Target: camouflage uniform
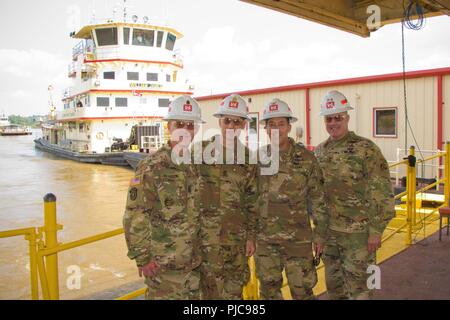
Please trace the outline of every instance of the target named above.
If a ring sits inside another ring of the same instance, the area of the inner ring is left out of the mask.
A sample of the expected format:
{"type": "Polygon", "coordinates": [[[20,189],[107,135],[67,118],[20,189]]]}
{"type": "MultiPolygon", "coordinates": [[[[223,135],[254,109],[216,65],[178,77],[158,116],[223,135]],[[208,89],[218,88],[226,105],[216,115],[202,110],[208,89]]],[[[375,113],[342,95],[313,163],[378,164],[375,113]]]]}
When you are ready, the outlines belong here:
{"type": "Polygon", "coordinates": [[[256,264],[257,274],[261,285],[260,294],[263,299],[282,299],[280,290],[282,285],[282,271],[285,269],[290,289],[293,299],[313,299],[314,295],[312,290],[317,281],[316,270],[313,263],[312,241],[323,244],[326,239],[328,216],[324,193],[322,173],[318,163],[313,153],[305,149],[303,145],[295,143],[293,139],[289,138],[289,149],[285,152],[280,152],[279,171],[273,175],[259,175],[259,181],[260,203],[261,207],[260,228],[257,238],[256,264]],[[308,198],[310,201],[312,217],[307,214],[308,198]],[[315,228],[311,228],[310,218],[312,218],[315,228]]]}
{"type": "Polygon", "coordinates": [[[390,175],[387,162],[378,147],[370,140],[350,132],[340,140],[335,141],[330,138],[318,146],[315,151],[324,175],[326,192],[330,202],[330,210],[329,237],[324,253],[324,259],[328,292],[330,299],[366,299],[370,297],[370,291],[367,287],[367,266],[375,263],[375,254],[369,254],[367,244],[369,235],[377,235],[381,236],[388,223],[395,215],[393,194],[390,179],[390,175]]]}
{"type": "MultiPolygon", "coordinates": [[[[241,144],[240,147],[245,148],[245,164],[209,164],[197,159],[196,163],[203,163],[198,165],[198,170],[201,177],[200,189],[196,203],[200,210],[200,230],[203,257],[202,268],[202,291],[205,299],[224,299],[229,300],[242,299],[243,286],[249,281],[249,269],[245,249],[247,240],[254,240],[258,218],[256,209],[257,201],[257,166],[248,164],[249,150],[241,144]]],[[[215,136],[211,141],[204,141],[202,151],[210,143],[219,137],[215,136]]],[[[223,156],[223,163],[226,162],[227,157],[223,156]]]]}
{"type": "Polygon", "coordinates": [[[191,165],[177,165],[171,161],[171,149],[169,145],[165,145],[153,155],[141,161],[130,184],[125,213],[123,220],[128,251],[128,258],[136,260],[137,266],[143,266],[152,261],[157,262],[161,267],[155,277],[146,277],[145,281],[148,286],[146,299],[199,299],[199,279],[198,267],[200,263],[199,254],[193,251],[199,246],[195,242],[198,231],[198,215],[193,209],[193,196],[195,189],[195,168],[191,165]]]}

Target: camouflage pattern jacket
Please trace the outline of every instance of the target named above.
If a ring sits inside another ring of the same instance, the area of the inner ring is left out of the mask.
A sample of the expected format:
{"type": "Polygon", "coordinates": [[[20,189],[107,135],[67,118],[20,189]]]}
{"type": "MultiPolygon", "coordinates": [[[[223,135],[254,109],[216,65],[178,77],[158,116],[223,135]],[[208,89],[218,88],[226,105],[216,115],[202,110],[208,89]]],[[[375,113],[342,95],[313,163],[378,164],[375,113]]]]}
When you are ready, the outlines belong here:
{"type": "Polygon", "coordinates": [[[331,215],[329,228],[338,232],[355,233],[368,233],[372,235],[381,235],[389,222],[395,215],[393,194],[390,179],[390,175],[387,162],[380,150],[371,140],[359,136],[350,131],[345,137],[336,141],[329,139],[320,144],[314,151],[322,169],[325,181],[325,187],[330,203],[331,215]]]}
{"type": "Polygon", "coordinates": [[[141,161],[130,184],[125,213],[123,220],[128,251],[128,258],[136,260],[138,266],[144,265],[151,261],[155,261],[169,269],[184,269],[194,268],[199,264],[193,250],[198,232],[198,215],[193,206],[193,195],[195,191],[196,174],[192,165],[178,165],[172,162],[170,145],[165,145],[153,155],[141,161]]]}
{"type": "MultiPolygon", "coordinates": [[[[200,209],[201,227],[200,235],[203,246],[214,245],[245,245],[246,240],[254,240],[258,221],[257,202],[258,197],[257,192],[257,164],[249,164],[249,149],[239,142],[239,148],[245,152],[245,164],[226,164],[226,156],[223,156],[223,165],[218,160],[212,164],[205,163],[204,158],[198,159],[198,155],[195,163],[202,163],[197,165],[198,172],[201,177],[199,190],[196,200],[196,206],[200,209]]],[[[201,141],[202,149],[203,150],[220,136],[216,136],[209,141],[201,141]]],[[[198,144],[195,148],[199,148],[198,144]]]]}
{"type": "Polygon", "coordinates": [[[289,149],[284,152],[280,151],[279,172],[273,175],[259,175],[260,209],[260,231],[257,239],[270,243],[289,243],[297,245],[302,244],[308,245],[307,252],[311,254],[311,241],[322,243],[326,242],[328,215],[321,170],[314,154],[306,149],[303,145],[295,143],[293,139],[289,138],[289,149]],[[308,200],[311,208],[311,217],[308,213],[308,200]],[[312,231],[311,219],[315,228],[312,231]]]}

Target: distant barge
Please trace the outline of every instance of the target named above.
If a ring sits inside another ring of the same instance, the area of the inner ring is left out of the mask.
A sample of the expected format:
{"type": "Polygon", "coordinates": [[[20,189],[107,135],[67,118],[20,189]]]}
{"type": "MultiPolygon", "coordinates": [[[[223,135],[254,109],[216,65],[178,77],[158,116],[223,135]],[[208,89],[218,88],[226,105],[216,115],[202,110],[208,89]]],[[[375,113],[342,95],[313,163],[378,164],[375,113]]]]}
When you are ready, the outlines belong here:
{"type": "Polygon", "coordinates": [[[69,150],[63,148],[54,144],[50,144],[46,139],[41,138],[34,140],[36,148],[68,159],[78,161],[84,163],[100,164],[122,166],[129,166],[128,162],[124,158],[124,153],[122,152],[98,153],[82,153],[69,150]]]}

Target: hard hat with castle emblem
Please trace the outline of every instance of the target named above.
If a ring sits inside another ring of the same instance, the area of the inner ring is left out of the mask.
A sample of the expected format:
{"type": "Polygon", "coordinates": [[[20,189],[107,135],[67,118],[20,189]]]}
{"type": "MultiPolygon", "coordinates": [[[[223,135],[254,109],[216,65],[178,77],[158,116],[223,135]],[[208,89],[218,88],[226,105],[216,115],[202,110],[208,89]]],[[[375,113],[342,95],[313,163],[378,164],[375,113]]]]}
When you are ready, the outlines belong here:
{"type": "Polygon", "coordinates": [[[346,97],[339,91],[334,90],[328,92],[324,97],[321,104],[321,110],[320,115],[325,116],[345,112],[355,109],[351,107],[346,97]]]}
{"type": "Polygon", "coordinates": [[[260,123],[263,123],[268,120],[272,118],[284,117],[289,118],[289,122],[292,123],[297,121],[298,119],[294,117],[291,109],[287,103],[279,99],[275,98],[276,99],[273,99],[265,106],[262,118],[261,117],[260,123]]]}
{"type": "Polygon", "coordinates": [[[191,97],[187,95],[183,95],[176,98],[170,103],[169,107],[168,114],[163,120],[169,121],[170,120],[179,120],[192,121],[200,123],[205,123],[201,118],[201,111],[199,105],[197,101],[191,97]]]}
{"type": "Polygon", "coordinates": [[[251,121],[251,119],[248,115],[248,107],[245,101],[240,95],[236,94],[232,94],[224,99],[221,103],[218,111],[214,115],[215,117],[220,118],[224,116],[235,116],[243,118],[247,120],[247,121],[251,121]]]}

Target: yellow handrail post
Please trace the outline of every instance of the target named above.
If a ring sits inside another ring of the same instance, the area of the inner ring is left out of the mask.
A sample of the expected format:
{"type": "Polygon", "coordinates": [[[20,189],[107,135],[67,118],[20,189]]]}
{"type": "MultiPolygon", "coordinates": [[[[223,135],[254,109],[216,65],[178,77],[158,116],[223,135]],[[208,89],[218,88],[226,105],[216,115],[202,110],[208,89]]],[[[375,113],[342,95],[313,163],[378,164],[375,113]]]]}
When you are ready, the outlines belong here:
{"type": "Polygon", "coordinates": [[[449,201],[450,193],[450,152],[450,141],[447,141],[446,144],[445,148],[444,169],[444,177],[443,175],[444,183],[444,197],[445,201],[444,204],[446,205],[450,205],[449,201]]]}
{"type": "MultiPolygon", "coordinates": [[[[54,248],[58,246],[57,237],[57,233],[58,225],[57,227],[56,208],[56,196],[50,193],[44,197],[44,223],[45,241],[45,245],[46,249],[50,249],[54,248]]],[[[59,291],[58,268],[58,258],[57,253],[50,255],[45,258],[46,264],[47,277],[50,300],[59,300],[59,291]]]]}
{"type": "Polygon", "coordinates": [[[415,147],[411,145],[409,152],[407,170],[407,226],[406,241],[406,245],[412,245],[412,233],[413,219],[414,221],[413,215],[415,215],[416,209],[416,168],[415,147]]]}
{"type": "Polygon", "coordinates": [[[31,292],[32,300],[39,300],[38,283],[37,258],[36,245],[36,231],[34,230],[34,231],[29,233],[26,237],[29,243],[30,266],[30,274],[31,288],[31,292]]]}

